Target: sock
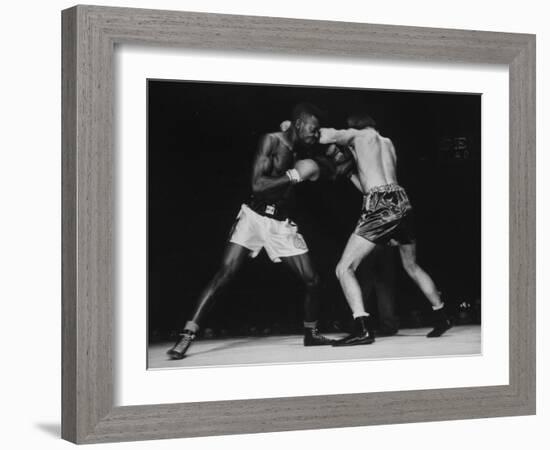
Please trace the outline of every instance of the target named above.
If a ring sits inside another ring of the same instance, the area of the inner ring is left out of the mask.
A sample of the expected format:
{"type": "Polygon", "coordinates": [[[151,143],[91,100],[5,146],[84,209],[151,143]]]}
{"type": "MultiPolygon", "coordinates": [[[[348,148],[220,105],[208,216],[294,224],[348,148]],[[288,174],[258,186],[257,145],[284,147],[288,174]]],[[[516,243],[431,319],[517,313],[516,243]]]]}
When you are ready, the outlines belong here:
{"type": "Polygon", "coordinates": [[[353,318],[356,319],[359,317],[369,317],[369,315],[368,313],[363,311],[364,312],[355,313],[353,314],[353,318]]]}
{"type": "Polygon", "coordinates": [[[444,303],[442,303],[438,306],[432,306],[432,309],[435,311],[440,310],[444,307],[444,303]]]}
{"type": "Polygon", "coordinates": [[[185,330],[190,331],[196,334],[197,332],[198,334],[199,328],[200,328],[198,324],[192,321],[188,321],[185,325],[184,331],[185,330]]]}
{"type": "Polygon", "coordinates": [[[317,321],[312,321],[310,322],[304,321],[304,328],[315,329],[317,328],[317,321]]]}

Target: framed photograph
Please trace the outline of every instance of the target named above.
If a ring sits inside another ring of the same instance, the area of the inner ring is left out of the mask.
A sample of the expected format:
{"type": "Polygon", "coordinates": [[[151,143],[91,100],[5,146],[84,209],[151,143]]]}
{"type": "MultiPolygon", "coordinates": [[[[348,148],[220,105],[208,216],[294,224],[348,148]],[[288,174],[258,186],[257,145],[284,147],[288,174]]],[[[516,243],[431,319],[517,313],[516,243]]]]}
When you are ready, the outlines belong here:
{"type": "Polygon", "coordinates": [[[90,443],[535,414],[535,38],[531,35],[85,6],[63,10],[63,438],[76,443],[90,443]]]}
{"type": "Polygon", "coordinates": [[[467,94],[182,81],[151,79],[147,82],[148,114],[147,191],[148,369],[454,355],[481,355],[481,94],[467,94]],[[355,163],[351,151],[346,159],[339,146],[301,144],[293,126],[281,133],[279,124],[293,115],[298,117],[300,108],[318,113],[325,122],[346,127],[346,116],[360,113],[361,107],[381,136],[389,136],[399,164],[389,180],[364,182],[391,191],[402,185],[416,212],[403,246],[382,237],[356,270],[365,310],[371,312],[371,326],[381,340],[367,348],[357,340],[337,345],[335,340],[353,329],[353,318],[335,271],[360,215],[364,194],[350,181],[355,163]],[[265,139],[273,139],[275,158],[282,154],[282,169],[268,168],[267,182],[284,183],[280,188],[255,189],[253,177],[262,161],[258,156],[265,139]],[[442,339],[417,339],[431,331],[418,329],[432,324],[434,313],[428,298],[435,302],[445,296],[445,311],[457,326],[442,339]],[[284,172],[294,166],[287,144],[294,138],[295,157],[321,165],[318,179],[293,184],[284,172]],[[184,353],[165,355],[179,335],[187,329],[182,346],[192,339],[184,353]],[[428,278],[417,286],[418,274],[432,273],[442,294],[429,292],[433,287],[428,278]],[[280,226],[284,222],[283,234],[265,231],[265,225],[280,226]],[[418,248],[418,257],[411,261],[409,251],[418,248]],[[284,139],[285,145],[279,151],[275,139],[284,139]],[[420,260],[430,267],[422,270],[420,260]]]}

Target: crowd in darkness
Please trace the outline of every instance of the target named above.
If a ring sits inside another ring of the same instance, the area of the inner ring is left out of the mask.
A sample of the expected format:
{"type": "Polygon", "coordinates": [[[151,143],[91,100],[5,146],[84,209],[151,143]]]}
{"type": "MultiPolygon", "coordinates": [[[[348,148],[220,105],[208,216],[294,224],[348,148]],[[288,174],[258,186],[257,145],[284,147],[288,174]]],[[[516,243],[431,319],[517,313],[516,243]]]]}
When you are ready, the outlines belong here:
{"type": "MultiPolygon", "coordinates": [[[[227,238],[240,206],[249,197],[252,160],[261,134],[277,130],[282,120],[287,119],[294,104],[303,101],[312,102],[327,111],[327,126],[344,127],[347,110],[365,106],[374,118],[380,133],[392,139],[398,153],[398,180],[406,188],[414,208],[419,261],[433,277],[446,303],[461,321],[479,321],[481,286],[481,100],[479,95],[257,85],[226,84],[148,80],[148,280],[148,314],[150,339],[164,338],[182,327],[200,291],[217,269],[227,238]]],[[[206,320],[204,328],[216,334],[240,335],[295,332],[302,328],[303,304],[301,283],[282,264],[272,264],[263,252],[247,265],[220,297],[206,320]]],[[[322,278],[323,293],[320,330],[338,330],[346,327],[350,314],[334,273],[334,268],[359,215],[362,197],[349,181],[322,181],[298,184],[295,219],[309,246],[312,258],[322,278]]],[[[359,273],[370,303],[390,297],[395,299],[395,313],[402,326],[424,326],[429,306],[402,270],[396,250],[388,249],[364,264],[359,273]]],[[[376,307],[383,316],[387,301],[376,307]]]]}

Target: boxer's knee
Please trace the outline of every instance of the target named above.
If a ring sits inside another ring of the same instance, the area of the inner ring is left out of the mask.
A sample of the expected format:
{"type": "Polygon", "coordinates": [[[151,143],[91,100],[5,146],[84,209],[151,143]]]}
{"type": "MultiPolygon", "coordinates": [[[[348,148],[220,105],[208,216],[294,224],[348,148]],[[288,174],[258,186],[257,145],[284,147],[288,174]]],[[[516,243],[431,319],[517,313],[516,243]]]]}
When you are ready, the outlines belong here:
{"type": "Polygon", "coordinates": [[[305,274],[302,278],[303,281],[307,289],[315,289],[319,287],[321,283],[321,280],[319,275],[315,272],[316,273],[305,274]]]}
{"type": "Polygon", "coordinates": [[[416,262],[417,261],[411,260],[404,260],[403,263],[403,267],[407,274],[414,279],[415,279],[419,271],[419,267],[416,262]]]}
{"type": "Polygon", "coordinates": [[[336,277],[340,280],[348,274],[354,271],[352,264],[346,261],[341,260],[337,265],[335,271],[336,277]]]}

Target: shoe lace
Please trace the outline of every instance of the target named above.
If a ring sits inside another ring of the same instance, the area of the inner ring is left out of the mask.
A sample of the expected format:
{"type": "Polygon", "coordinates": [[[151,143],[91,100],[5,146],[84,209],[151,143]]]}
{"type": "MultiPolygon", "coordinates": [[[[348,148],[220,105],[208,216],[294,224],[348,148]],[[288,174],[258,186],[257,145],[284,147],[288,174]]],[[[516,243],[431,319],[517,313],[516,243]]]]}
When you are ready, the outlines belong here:
{"type": "Polygon", "coordinates": [[[330,341],[330,339],[321,334],[317,328],[313,328],[311,332],[312,336],[315,338],[326,342],[330,341]]]}
{"type": "Polygon", "coordinates": [[[180,340],[179,340],[174,348],[174,350],[179,352],[183,350],[195,339],[195,335],[191,333],[188,332],[184,332],[180,334],[180,340]]]}

